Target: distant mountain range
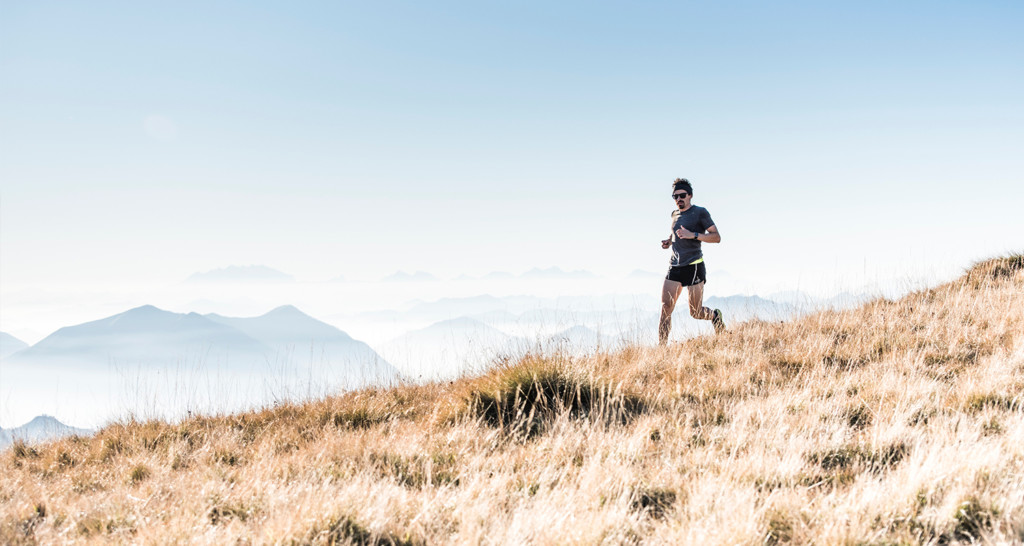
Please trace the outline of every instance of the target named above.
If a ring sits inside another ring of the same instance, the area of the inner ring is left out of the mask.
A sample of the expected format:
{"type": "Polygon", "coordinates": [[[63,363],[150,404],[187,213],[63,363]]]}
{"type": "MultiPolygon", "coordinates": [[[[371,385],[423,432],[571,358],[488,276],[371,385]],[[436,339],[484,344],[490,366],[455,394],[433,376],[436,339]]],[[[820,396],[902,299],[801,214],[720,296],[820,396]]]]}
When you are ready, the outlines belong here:
{"type": "MultiPolygon", "coordinates": [[[[600,344],[592,342],[589,346],[607,346],[609,342],[618,342],[624,338],[642,342],[650,332],[656,333],[661,304],[657,293],[640,294],[599,294],[575,296],[543,297],[521,295],[497,297],[492,295],[442,298],[434,301],[411,301],[401,310],[384,310],[332,316],[332,320],[359,324],[365,329],[405,330],[411,335],[431,325],[464,318],[495,328],[509,335],[534,342],[576,326],[583,326],[593,331],[600,331],[605,337],[600,344]]],[[[704,305],[723,308],[731,323],[757,317],[770,320],[788,318],[798,312],[799,307],[754,296],[735,295],[727,297],[707,297],[704,305]]],[[[395,339],[376,337],[373,345],[390,361],[400,363],[408,361],[404,353],[400,359],[391,356],[395,339]]],[[[677,307],[675,315],[685,322],[689,322],[684,299],[677,307]]],[[[407,339],[403,342],[409,352],[415,340],[407,339]]],[[[434,352],[434,348],[421,347],[422,354],[434,352]]],[[[472,331],[462,336],[473,336],[472,331]]]]}
{"type": "Polygon", "coordinates": [[[29,347],[29,345],[11,335],[4,332],[0,332],[0,360],[29,347]]]}
{"type": "Polygon", "coordinates": [[[191,366],[206,363],[224,364],[235,370],[259,370],[271,366],[287,367],[291,364],[314,364],[331,367],[335,373],[366,379],[395,380],[398,371],[366,345],[334,327],[310,317],[292,306],[279,307],[259,317],[237,318],[193,313],[183,314],[164,311],[148,304],[98,321],[62,328],[39,342],[5,359],[5,364],[27,369],[47,370],[64,367],[76,369],[104,369],[109,366],[186,364],[191,366]]]}
{"type": "Polygon", "coordinates": [[[249,266],[232,266],[194,274],[185,281],[189,283],[221,283],[228,282],[235,283],[239,282],[252,283],[288,283],[295,282],[294,277],[274,269],[260,265],[251,265],[249,266]]]}
{"type": "Polygon", "coordinates": [[[705,305],[712,308],[720,308],[731,315],[734,320],[746,320],[750,318],[773,319],[781,319],[790,318],[797,309],[788,303],[782,303],[756,296],[733,295],[724,297],[713,296],[706,299],[705,305]]]}
{"type": "Polygon", "coordinates": [[[87,429],[75,428],[62,423],[54,417],[43,415],[34,418],[29,423],[10,429],[0,429],[0,450],[9,446],[15,441],[19,440],[29,443],[33,443],[52,440],[74,435],[84,436],[91,435],[94,431],[87,429]]]}

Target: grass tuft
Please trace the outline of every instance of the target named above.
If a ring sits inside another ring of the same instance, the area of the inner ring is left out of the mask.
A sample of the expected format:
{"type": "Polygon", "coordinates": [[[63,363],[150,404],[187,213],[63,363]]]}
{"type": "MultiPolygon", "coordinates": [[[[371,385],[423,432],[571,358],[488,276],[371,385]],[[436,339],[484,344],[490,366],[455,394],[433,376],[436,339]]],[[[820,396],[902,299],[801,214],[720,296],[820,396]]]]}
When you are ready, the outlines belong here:
{"type": "Polygon", "coordinates": [[[334,413],[331,417],[331,422],[337,427],[352,429],[368,429],[388,421],[388,415],[384,413],[375,411],[366,407],[356,407],[347,409],[334,413]]]}
{"type": "Polygon", "coordinates": [[[316,525],[304,536],[299,540],[294,540],[289,543],[295,545],[333,545],[350,544],[356,546],[417,546],[422,543],[408,538],[400,538],[388,533],[373,533],[353,518],[349,516],[339,516],[316,525]]]}
{"type": "Polygon", "coordinates": [[[965,410],[971,413],[977,413],[987,409],[993,409],[1011,411],[1017,411],[1021,410],[1024,402],[1019,396],[1012,397],[1007,395],[996,393],[975,393],[968,397],[965,403],[965,410]]]}
{"type": "Polygon", "coordinates": [[[459,479],[455,455],[451,453],[436,453],[428,457],[420,455],[409,457],[405,457],[388,453],[370,453],[369,458],[369,466],[375,469],[379,475],[394,478],[401,486],[418,489],[427,486],[458,485],[459,479]]]}
{"type": "Polygon", "coordinates": [[[767,529],[764,535],[764,544],[771,545],[785,544],[793,541],[794,537],[794,525],[791,517],[782,510],[774,510],[768,513],[767,522],[767,529]]]}
{"type": "Polygon", "coordinates": [[[232,519],[245,522],[257,514],[260,510],[259,505],[254,500],[246,501],[234,499],[227,499],[223,498],[219,495],[214,495],[209,498],[209,508],[207,512],[207,518],[211,525],[217,525],[222,524],[232,519]]]}
{"type": "Polygon", "coordinates": [[[859,430],[866,428],[872,423],[873,418],[871,410],[866,405],[858,405],[846,408],[844,412],[844,418],[846,422],[851,428],[859,430]]]}
{"type": "Polygon", "coordinates": [[[960,504],[954,517],[956,524],[952,534],[958,540],[964,540],[972,542],[981,542],[984,533],[992,527],[993,519],[999,516],[999,511],[991,506],[986,507],[975,497],[970,497],[960,504]]]}
{"type": "Polygon", "coordinates": [[[32,446],[28,444],[22,439],[16,439],[10,447],[12,456],[16,463],[16,465],[19,459],[38,459],[40,455],[38,451],[32,446]]]}
{"type": "Polygon", "coordinates": [[[674,490],[663,488],[640,487],[634,490],[632,494],[631,509],[656,519],[662,519],[675,503],[677,498],[677,494],[674,490]]]}
{"type": "Polygon", "coordinates": [[[99,459],[105,462],[111,461],[123,454],[127,453],[128,449],[126,439],[122,436],[110,436],[102,438],[99,459]]]}
{"type": "Polygon", "coordinates": [[[644,411],[647,406],[640,397],[623,393],[610,384],[596,384],[568,373],[565,367],[552,360],[535,357],[528,357],[516,364],[493,372],[465,398],[470,414],[489,425],[529,437],[535,436],[559,415],[566,415],[572,418],[591,418],[595,413],[611,420],[626,421],[644,411]]]}
{"type": "Polygon", "coordinates": [[[221,448],[215,451],[213,455],[213,462],[229,466],[236,466],[242,464],[242,456],[237,453],[233,450],[221,448]]]}
{"type": "Polygon", "coordinates": [[[892,469],[909,454],[909,447],[903,443],[893,443],[874,450],[858,445],[850,445],[818,452],[811,453],[806,457],[809,463],[819,466],[822,470],[839,472],[858,471],[865,471],[878,472],[892,469]]]}
{"type": "Polygon", "coordinates": [[[131,469],[129,476],[131,483],[136,484],[141,482],[147,479],[152,473],[149,468],[142,464],[138,464],[131,469]]]}
{"type": "Polygon", "coordinates": [[[39,543],[36,534],[37,527],[43,523],[47,516],[47,510],[45,505],[41,503],[34,503],[31,512],[27,517],[11,520],[0,520],[0,544],[13,546],[34,545],[39,543]]]}

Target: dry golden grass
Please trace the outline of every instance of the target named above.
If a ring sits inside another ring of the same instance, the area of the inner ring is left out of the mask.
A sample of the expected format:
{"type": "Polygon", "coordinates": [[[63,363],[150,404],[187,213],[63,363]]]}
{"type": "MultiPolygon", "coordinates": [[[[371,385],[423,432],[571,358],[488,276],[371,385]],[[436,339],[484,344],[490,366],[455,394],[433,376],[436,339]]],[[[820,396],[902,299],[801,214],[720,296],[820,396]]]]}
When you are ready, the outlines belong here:
{"type": "Polygon", "coordinates": [[[726,336],[699,338],[665,348],[639,347],[582,358],[534,356],[501,365],[485,376],[449,383],[357,392],[320,401],[222,417],[196,417],[179,423],[127,422],[106,427],[91,438],[74,438],[37,446],[18,444],[0,455],[0,543],[512,544],[933,544],[1024,543],[1024,259],[1018,255],[978,264],[958,281],[893,301],[877,300],[853,310],[823,312],[787,323],[736,324],[726,336]]]}

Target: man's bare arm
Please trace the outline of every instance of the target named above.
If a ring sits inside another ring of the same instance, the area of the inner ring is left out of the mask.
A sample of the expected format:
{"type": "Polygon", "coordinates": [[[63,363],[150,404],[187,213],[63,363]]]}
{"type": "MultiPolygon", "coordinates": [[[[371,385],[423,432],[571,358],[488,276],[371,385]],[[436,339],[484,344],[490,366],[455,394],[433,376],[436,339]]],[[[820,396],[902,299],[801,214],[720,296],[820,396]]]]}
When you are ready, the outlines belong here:
{"type": "Polygon", "coordinates": [[[709,243],[721,243],[721,236],[718,230],[717,226],[713,225],[707,229],[708,233],[704,234],[698,234],[697,238],[700,242],[709,243]]]}
{"type": "Polygon", "coordinates": [[[716,226],[712,225],[708,229],[706,234],[697,234],[681,227],[676,231],[676,235],[681,239],[695,239],[701,242],[712,243],[718,243],[721,241],[721,237],[716,226]]]}

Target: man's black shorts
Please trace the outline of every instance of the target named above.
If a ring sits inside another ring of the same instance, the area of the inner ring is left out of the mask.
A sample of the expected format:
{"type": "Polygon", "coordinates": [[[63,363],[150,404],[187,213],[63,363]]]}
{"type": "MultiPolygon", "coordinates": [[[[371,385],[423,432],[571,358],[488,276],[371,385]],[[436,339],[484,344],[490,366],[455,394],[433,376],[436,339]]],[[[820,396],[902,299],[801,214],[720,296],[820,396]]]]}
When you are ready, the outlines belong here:
{"type": "Polygon", "coordinates": [[[684,286],[696,285],[701,283],[706,282],[706,273],[705,264],[702,262],[696,264],[670,267],[666,276],[667,280],[679,282],[684,286]]]}

